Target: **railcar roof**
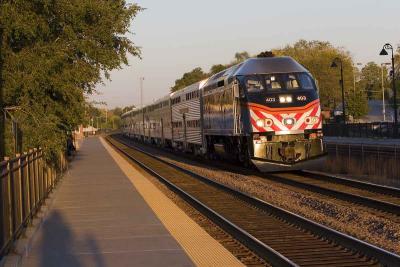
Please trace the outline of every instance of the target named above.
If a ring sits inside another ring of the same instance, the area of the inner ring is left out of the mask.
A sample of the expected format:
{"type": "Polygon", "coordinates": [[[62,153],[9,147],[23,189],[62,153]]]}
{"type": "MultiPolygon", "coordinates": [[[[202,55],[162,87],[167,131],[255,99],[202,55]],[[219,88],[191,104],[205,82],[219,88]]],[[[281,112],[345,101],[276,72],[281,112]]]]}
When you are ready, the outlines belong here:
{"type": "Polygon", "coordinates": [[[170,97],[172,97],[186,94],[187,93],[193,91],[200,90],[207,81],[207,79],[206,79],[199,82],[197,82],[184,88],[174,92],[170,94],[170,97]]]}

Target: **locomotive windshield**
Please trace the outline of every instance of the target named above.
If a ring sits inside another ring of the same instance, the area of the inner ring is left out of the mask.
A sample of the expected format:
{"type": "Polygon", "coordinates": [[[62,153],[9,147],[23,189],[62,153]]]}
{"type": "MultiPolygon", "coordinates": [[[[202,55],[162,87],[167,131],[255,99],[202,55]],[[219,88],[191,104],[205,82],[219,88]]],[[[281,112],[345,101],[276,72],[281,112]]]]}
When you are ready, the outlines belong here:
{"type": "Polygon", "coordinates": [[[246,88],[249,93],[255,93],[264,91],[271,92],[283,91],[302,90],[315,90],[316,87],[312,78],[308,73],[278,73],[276,74],[250,75],[245,77],[245,84],[246,88]]]}

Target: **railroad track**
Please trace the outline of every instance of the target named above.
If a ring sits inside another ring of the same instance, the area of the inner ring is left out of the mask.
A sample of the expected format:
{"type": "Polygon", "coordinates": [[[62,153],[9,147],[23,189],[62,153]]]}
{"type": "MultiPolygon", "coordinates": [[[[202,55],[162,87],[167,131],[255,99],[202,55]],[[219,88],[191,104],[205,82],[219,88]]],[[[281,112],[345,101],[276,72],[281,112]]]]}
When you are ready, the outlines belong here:
{"type": "Polygon", "coordinates": [[[335,198],[347,201],[378,210],[385,213],[397,215],[399,222],[400,220],[400,189],[352,180],[317,173],[301,171],[293,172],[274,174],[267,174],[261,176],[263,177],[275,181],[298,187],[335,198]]]}
{"type": "Polygon", "coordinates": [[[316,223],[263,201],[213,181],[158,158],[133,146],[121,143],[122,141],[109,138],[108,140],[113,146],[127,157],[135,162],[152,175],[156,177],[168,187],[230,234],[271,264],[275,266],[400,266],[400,256],[374,246],[316,223]]]}

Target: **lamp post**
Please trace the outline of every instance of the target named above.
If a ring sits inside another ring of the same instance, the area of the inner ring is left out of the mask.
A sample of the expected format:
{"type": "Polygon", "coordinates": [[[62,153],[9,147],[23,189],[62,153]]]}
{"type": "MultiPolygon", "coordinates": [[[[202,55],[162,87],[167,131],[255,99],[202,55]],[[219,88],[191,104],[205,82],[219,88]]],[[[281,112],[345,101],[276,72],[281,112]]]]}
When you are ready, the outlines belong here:
{"type": "Polygon", "coordinates": [[[385,102],[384,85],[384,66],[387,66],[392,64],[390,63],[381,63],[381,73],[382,77],[381,78],[382,94],[382,102],[383,108],[382,106],[383,119],[384,123],[386,120],[386,113],[385,102]]]}
{"type": "Polygon", "coordinates": [[[337,57],[332,61],[331,68],[337,68],[338,66],[338,62],[340,65],[340,69],[341,81],[340,79],[342,97],[342,105],[343,121],[345,125],[346,123],[346,115],[345,102],[344,87],[343,70],[343,64],[342,60],[338,57],[337,57]]]}
{"type": "Polygon", "coordinates": [[[355,67],[358,66],[362,66],[362,63],[356,63],[356,65],[357,66],[353,66],[353,94],[355,94],[356,90],[356,70],[359,71],[358,67],[355,67]]]}
{"type": "Polygon", "coordinates": [[[140,106],[142,113],[142,122],[143,128],[142,126],[143,133],[143,137],[145,133],[145,129],[144,126],[145,128],[144,121],[145,121],[143,108],[143,87],[144,77],[140,77],[139,80],[140,78],[140,106]]]}
{"type": "Polygon", "coordinates": [[[388,43],[386,43],[383,47],[380,53],[381,56],[385,56],[389,54],[388,53],[387,50],[391,50],[391,54],[392,72],[391,71],[392,79],[392,86],[394,98],[393,104],[394,108],[394,137],[397,137],[398,131],[398,125],[397,106],[397,96],[395,80],[395,73],[394,54],[394,50],[392,45],[388,43]]]}

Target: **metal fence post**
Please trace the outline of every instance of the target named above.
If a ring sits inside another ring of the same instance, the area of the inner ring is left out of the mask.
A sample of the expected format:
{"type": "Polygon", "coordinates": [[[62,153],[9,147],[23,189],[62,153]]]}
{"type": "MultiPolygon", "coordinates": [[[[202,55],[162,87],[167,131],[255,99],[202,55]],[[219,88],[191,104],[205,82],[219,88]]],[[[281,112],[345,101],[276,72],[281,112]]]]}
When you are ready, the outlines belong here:
{"type": "Polygon", "coordinates": [[[38,166],[38,176],[39,180],[38,185],[39,199],[39,203],[41,203],[43,198],[43,188],[44,178],[43,163],[42,152],[40,149],[39,153],[38,166]]]}
{"type": "Polygon", "coordinates": [[[13,230],[13,211],[11,195],[11,182],[10,184],[11,178],[11,164],[8,157],[3,158],[7,161],[7,175],[5,179],[6,183],[5,187],[3,183],[3,195],[2,204],[4,208],[3,213],[4,215],[3,222],[4,232],[3,230],[4,237],[3,241],[4,243],[2,247],[3,249],[7,241],[11,238],[13,230]]]}
{"type": "Polygon", "coordinates": [[[28,213],[27,206],[28,196],[26,177],[27,179],[26,166],[26,153],[22,153],[24,154],[20,156],[20,169],[21,195],[21,224],[25,221],[28,213]]]}

